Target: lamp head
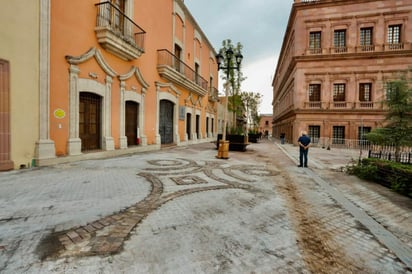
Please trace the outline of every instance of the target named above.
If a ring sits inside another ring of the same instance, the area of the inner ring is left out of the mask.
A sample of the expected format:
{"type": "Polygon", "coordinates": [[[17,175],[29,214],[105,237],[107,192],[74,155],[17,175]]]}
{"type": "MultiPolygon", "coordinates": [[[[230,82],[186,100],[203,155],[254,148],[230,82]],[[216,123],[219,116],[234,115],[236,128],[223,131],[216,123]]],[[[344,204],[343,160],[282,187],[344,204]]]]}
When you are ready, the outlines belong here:
{"type": "Polygon", "coordinates": [[[239,53],[238,52],[235,56],[237,65],[240,66],[241,63],[243,59],[243,55],[239,53]]]}
{"type": "Polygon", "coordinates": [[[232,49],[230,48],[226,50],[226,56],[227,60],[231,60],[234,53],[232,49]]]}
{"type": "Polygon", "coordinates": [[[218,66],[218,70],[219,70],[221,65],[223,62],[223,55],[220,53],[216,55],[216,59],[218,66]]]}

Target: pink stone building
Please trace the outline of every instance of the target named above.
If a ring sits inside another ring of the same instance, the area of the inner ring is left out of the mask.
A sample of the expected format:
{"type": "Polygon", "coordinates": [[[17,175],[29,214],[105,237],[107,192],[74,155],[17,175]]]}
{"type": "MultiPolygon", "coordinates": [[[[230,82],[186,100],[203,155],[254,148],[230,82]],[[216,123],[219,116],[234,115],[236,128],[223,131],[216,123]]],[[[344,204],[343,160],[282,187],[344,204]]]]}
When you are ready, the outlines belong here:
{"type": "MultiPolygon", "coordinates": [[[[259,126],[259,132],[260,132],[265,136],[269,136],[272,132],[272,123],[273,115],[271,114],[260,114],[261,118],[259,126]]],[[[279,137],[278,135],[277,137],[279,137]]]]}
{"type": "Polygon", "coordinates": [[[301,131],[306,130],[315,142],[345,143],[349,139],[363,139],[363,134],[383,125],[387,109],[385,105],[386,95],[390,90],[390,82],[399,78],[399,73],[408,71],[412,64],[412,0],[295,0],[290,15],[273,82],[273,137],[285,132],[287,141],[296,143],[301,131]]]}

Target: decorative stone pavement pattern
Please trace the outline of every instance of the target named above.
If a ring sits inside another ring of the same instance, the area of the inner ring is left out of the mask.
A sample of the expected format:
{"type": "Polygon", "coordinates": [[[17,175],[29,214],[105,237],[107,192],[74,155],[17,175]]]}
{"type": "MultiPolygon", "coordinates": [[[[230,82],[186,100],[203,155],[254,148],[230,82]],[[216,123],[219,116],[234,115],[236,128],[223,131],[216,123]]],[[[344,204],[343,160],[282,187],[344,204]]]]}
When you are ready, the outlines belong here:
{"type": "Polygon", "coordinates": [[[225,166],[222,162],[212,161],[206,161],[202,163],[198,163],[192,160],[182,159],[174,160],[152,160],[147,162],[154,168],[147,168],[137,174],[145,178],[151,185],[151,191],[145,199],[119,213],[102,218],[86,225],[59,232],[52,233],[41,241],[37,249],[42,259],[72,256],[106,255],[117,253],[121,250],[125,240],[146,216],[166,203],[181,196],[203,191],[226,189],[241,189],[254,192],[258,190],[247,184],[237,182],[239,181],[250,183],[254,181],[247,178],[248,173],[255,176],[274,176],[279,173],[261,166],[239,165],[225,166]],[[167,193],[164,188],[164,182],[170,179],[177,185],[189,187],[167,193]],[[229,180],[215,174],[218,169],[226,175],[236,180],[229,180]],[[200,174],[205,174],[207,178],[202,178],[200,174]],[[210,184],[211,180],[217,183],[210,184]]]}

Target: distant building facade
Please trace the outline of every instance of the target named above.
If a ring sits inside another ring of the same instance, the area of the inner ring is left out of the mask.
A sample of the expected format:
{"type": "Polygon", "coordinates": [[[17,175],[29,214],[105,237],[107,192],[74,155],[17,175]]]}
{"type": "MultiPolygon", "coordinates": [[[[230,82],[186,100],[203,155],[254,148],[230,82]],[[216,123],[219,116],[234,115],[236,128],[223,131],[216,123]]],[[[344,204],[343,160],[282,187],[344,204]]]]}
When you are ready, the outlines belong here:
{"type": "Polygon", "coordinates": [[[272,125],[273,115],[271,114],[261,114],[260,116],[261,118],[259,126],[259,132],[260,132],[264,135],[262,136],[267,136],[272,135],[272,125]]]}
{"type": "Polygon", "coordinates": [[[328,142],[342,143],[346,139],[363,139],[365,133],[383,125],[387,108],[385,107],[386,93],[390,91],[390,82],[396,80],[399,72],[407,72],[412,63],[412,1],[381,0],[295,0],[290,15],[273,82],[273,133],[275,137],[284,132],[287,141],[296,143],[301,131],[306,130],[314,141],[328,140],[328,142]]]}
{"type": "Polygon", "coordinates": [[[0,33],[3,41],[0,45],[1,99],[8,102],[0,111],[6,113],[0,120],[0,170],[23,167],[111,156],[134,152],[160,149],[162,145],[182,145],[213,140],[217,133],[218,73],[215,57],[216,52],[182,0],[106,0],[73,0],[69,1],[47,0],[13,1],[3,6],[0,12],[0,33]]]}

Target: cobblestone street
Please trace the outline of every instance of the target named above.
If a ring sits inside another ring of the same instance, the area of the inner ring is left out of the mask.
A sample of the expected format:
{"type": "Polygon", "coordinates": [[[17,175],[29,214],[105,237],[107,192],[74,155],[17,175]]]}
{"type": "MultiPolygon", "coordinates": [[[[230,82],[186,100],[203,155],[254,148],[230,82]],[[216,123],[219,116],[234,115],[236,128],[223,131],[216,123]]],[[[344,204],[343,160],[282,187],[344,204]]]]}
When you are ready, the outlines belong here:
{"type": "Polygon", "coordinates": [[[309,152],[309,168],[297,168],[298,148],[289,144],[281,145],[269,140],[263,140],[257,144],[251,144],[246,152],[230,152],[228,160],[217,159],[214,144],[207,143],[101,160],[85,161],[40,168],[0,173],[0,273],[412,273],[412,201],[378,185],[362,181],[341,171],[353,160],[359,158],[359,151],[313,148],[309,152]]]}

